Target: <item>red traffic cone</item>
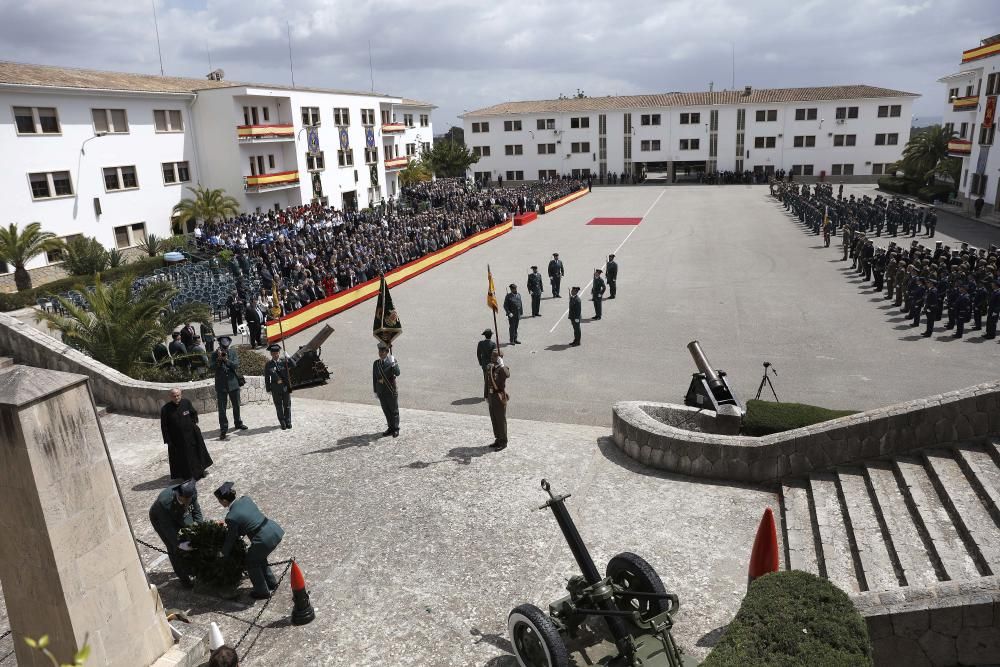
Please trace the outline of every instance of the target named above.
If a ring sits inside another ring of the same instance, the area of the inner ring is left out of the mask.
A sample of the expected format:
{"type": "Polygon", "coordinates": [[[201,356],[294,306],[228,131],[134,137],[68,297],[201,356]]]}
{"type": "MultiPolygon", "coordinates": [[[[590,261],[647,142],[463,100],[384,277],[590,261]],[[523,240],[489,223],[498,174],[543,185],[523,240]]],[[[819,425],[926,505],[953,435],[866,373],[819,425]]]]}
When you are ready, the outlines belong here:
{"type": "Polygon", "coordinates": [[[769,572],[777,572],[779,568],[779,555],[776,532],[776,528],[772,510],[766,507],[757,531],[751,554],[748,572],[748,589],[753,580],[769,572]]]}
{"type": "Polygon", "coordinates": [[[315,613],[310,601],[308,592],[305,586],[305,580],[300,568],[295,561],[292,561],[291,568],[291,585],[294,603],[292,613],[292,621],[294,625],[302,625],[307,624],[315,619],[315,613]]]}

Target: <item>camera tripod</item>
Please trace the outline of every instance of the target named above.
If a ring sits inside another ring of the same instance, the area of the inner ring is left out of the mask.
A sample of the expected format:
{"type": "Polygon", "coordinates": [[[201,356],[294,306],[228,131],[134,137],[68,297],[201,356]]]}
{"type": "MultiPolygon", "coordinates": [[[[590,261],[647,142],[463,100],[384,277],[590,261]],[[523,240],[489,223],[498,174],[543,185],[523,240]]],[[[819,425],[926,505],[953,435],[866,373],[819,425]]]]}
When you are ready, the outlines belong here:
{"type": "Polygon", "coordinates": [[[760,400],[765,385],[770,388],[776,402],[780,402],[773,385],[769,376],[769,372],[777,376],[776,370],[772,366],[770,362],[763,362],[764,371],[754,400],[760,400]]]}

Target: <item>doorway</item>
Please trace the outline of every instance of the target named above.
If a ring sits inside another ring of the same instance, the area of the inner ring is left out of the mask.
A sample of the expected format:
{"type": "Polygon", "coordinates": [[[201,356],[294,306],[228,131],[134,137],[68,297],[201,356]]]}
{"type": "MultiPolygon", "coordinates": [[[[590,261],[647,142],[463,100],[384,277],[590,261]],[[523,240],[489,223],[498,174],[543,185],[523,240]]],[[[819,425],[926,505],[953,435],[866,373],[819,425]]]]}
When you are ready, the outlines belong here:
{"type": "Polygon", "coordinates": [[[344,211],[357,211],[357,191],[350,191],[342,193],[342,207],[344,211]]]}

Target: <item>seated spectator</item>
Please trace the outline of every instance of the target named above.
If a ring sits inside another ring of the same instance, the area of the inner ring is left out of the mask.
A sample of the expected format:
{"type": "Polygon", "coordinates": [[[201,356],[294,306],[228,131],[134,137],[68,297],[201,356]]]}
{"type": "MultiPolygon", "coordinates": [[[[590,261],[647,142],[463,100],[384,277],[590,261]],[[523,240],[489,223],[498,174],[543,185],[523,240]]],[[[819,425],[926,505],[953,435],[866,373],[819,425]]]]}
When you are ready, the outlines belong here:
{"type": "Polygon", "coordinates": [[[172,340],[168,347],[168,351],[173,360],[173,365],[178,367],[185,368],[189,367],[189,360],[184,357],[187,355],[187,349],[181,340],[181,333],[175,330],[172,334],[172,340]]]}

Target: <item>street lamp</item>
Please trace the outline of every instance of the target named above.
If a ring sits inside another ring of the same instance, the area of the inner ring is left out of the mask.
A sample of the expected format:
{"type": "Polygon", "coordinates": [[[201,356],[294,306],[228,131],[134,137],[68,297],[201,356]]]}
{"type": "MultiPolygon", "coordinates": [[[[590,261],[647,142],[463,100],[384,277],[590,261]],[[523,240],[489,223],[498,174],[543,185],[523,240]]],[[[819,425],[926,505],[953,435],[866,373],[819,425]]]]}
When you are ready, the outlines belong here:
{"type": "Polygon", "coordinates": [[[97,131],[94,136],[90,137],[84,141],[81,145],[81,155],[85,155],[85,146],[89,141],[106,136],[108,133],[105,131],[97,131]]]}

